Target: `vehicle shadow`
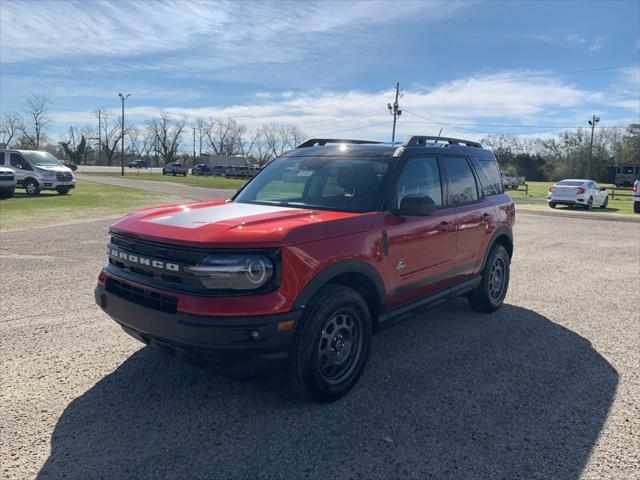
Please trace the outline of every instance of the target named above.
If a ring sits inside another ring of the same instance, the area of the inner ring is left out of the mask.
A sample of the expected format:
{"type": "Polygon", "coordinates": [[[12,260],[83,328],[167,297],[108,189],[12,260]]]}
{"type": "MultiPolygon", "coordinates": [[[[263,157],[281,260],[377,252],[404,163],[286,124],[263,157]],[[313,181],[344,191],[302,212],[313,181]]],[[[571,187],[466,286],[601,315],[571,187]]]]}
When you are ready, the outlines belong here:
{"type": "Polygon", "coordinates": [[[51,453],[37,478],[343,478],[579,478],[608,413],[618,384],[618,373],[585,339],[533,311],[507,304],[494,315],[472,314],[462,298],[376,336],[364,377],[347,397],[331,405],[321,405],[297,400],[273,382],[239,382],[217,377],[144,347],[85,393],[71,402],[61,416],[51,437],[51,453]]]}

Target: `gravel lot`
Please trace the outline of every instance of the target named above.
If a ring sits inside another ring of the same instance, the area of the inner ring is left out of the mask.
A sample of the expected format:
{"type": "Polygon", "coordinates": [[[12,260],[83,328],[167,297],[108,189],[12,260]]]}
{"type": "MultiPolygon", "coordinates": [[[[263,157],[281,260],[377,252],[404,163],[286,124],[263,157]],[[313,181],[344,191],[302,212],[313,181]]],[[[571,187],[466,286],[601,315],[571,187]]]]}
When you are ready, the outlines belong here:
{"type": "Polygon", "coordinates": [[[275,381],[239,382],[217,377],[144,348],[126,335],[94,305],[92,292],[103,257],[108,221],[3,233],[0,237],[0,471],[3,478],[368,478],[640,479],[640,332],[640,224],[519,214],[515,235],[517,243],[507,304],[496,314],[485,316],[473,313],[462,299],[443,306],[376,336],[367,369],[355,391],[333,405],[309,404],[290,398],[275,381]]]}

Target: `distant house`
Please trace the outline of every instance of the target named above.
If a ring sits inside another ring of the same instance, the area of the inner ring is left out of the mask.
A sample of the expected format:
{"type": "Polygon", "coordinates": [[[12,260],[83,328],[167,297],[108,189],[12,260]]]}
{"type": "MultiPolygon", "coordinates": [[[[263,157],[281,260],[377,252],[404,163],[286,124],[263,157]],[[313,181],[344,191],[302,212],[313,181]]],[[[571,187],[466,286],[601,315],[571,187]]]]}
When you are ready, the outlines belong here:
{"type": "Polygon", "coordinates": [[[196,158],[196,163],[201,163],[205,164],[210,167],[221,165],[226,166],[243,166],[247,165],[247,161],[244,157],[238,156],[215,155],[203,154],[197,159],[196,158]]]}

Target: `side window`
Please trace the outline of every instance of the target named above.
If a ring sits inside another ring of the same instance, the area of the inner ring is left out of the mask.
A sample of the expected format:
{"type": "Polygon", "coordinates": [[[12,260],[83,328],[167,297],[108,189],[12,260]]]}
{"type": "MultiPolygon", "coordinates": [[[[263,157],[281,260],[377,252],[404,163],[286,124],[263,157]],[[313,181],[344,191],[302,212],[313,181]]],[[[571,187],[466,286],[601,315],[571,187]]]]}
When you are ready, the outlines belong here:
{"type": "Polygon", "coordinates": [[[421,196],[429,196],[438,208],[443,205],[441,180],[437,161],[435,157],[415,157],[408,160],[398,180],[396,187],[397,202],[396,207],[399,208],[401,200],[406,196],[410,195],[421,196]]]}
{"type": "Polygon", "coordinates": [[[12,167],[23,170],[32,170],[31,166],[18,154],[14,153],[10,153],[10,163],[12,167]]]}
{"type": "Polygon", "coordinates": [[[501,179],[501,173],[495,160],[479,160],[473,157],[472,162],[479,179],[483,191],[485,196],[495,195],[503,193],[503,185],[501,179]]]}
{"type": "Polygon", "coordinates": [[[477,201],[478,199],[478,194],[476,182],[470,167],[466,159],[461,157],[448,157],[444,159],[446,167],[449,182],[448,186],[449,200],[452,205],[457,205],[477,201]]]}

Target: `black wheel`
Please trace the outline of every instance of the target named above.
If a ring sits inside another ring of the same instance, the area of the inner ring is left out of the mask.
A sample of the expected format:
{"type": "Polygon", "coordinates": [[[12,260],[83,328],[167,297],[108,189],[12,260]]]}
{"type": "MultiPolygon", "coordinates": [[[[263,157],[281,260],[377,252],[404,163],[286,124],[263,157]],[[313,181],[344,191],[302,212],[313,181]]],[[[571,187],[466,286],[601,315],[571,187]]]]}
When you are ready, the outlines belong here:
{"type": "Polygon", "coordinates": [[[32,179],[28,179],[24,184],[25,192],[26,190],[27,195],[31,196],[35,196],[39,194],[40,192],[40,188],[39,184],[36,180],[32,179]]]}
{"type": "Polygon", "coordinates": [[[482,277],[480,285],[468,296],[469,303],[472,308],[478,312],[489,313],[496,311],[502,304],[506,295],[508,288],[510,273],[510,258],[505,248],[501,245],[494,245],[488,257],[484,268],[482,272],[482,277]]]}
{"type": "Polygon", "coordinates": [[[288,377],[290,387],[299,395],[325,403],[333,402],[348,393],[357,382],[364,368],[369,352],[371,340],[371,317],[367,305],[362,296],[350,288],[337,285],[326,285],[321,289],[305,312],[298,327],[291,349],[288,377]]]}
{"type": "Polygon", "coordinates": [[[166,173],[163,169],[162,174],[163,176],[167,174],[166,173]]]}
{"type": "Polygon", "coordinates": [[[585,206],[586,210],[591,210],[592,208],[593,203],[593,199],[594,198],[590,197],[586,205],[585,206]]]}
{"type": "Polygon", "coordinates": [[[66,195],[70,190],[71,189],[67,186],[59,186],[55,188],[57,189],[55,190],[59,193],[57,194],[66,195]]]}
{"type": "Polygon", "coordinates": [[[185,171],[183,174],[183,177],[186,177],[187,175],[187,174],[185,171]]]}
{"type": "Polygon", "coordinates": [[[0,198],[11,198],[14,196],[15,188],[14,186],[6,188],[1,188],[0,191],[0,198]]]}
{"type": "Polygon", "coordinates": [[[634,201],[634,213],[640,213],[640,202],[638,201],[634,201]]]}
{"type": "Polygon", "coordinates": [[[602,205],[600,207],[601,209],[605,209],[608,205],[608,196],[606,196],[604,201],[602,205]]]}
{"type": "Polygon", "coordinates": [[[556,207],[556,203],[552,202],[549,202],[549,207],[555,209],[556,207]]]}

